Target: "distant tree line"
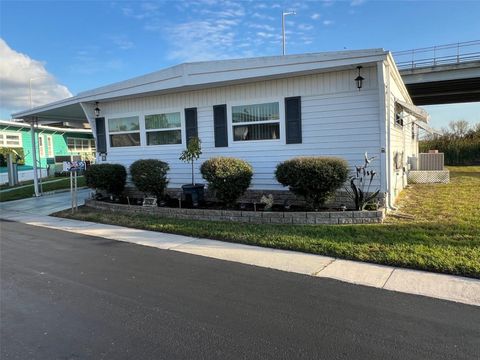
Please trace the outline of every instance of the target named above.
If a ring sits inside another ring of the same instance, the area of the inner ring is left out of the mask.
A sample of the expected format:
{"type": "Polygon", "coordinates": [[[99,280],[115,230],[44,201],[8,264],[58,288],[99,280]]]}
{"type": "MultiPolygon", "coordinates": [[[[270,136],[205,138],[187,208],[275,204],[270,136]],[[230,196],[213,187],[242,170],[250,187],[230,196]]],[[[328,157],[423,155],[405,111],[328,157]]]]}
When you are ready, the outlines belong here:
{"type": "Polygon", "coordinates": [[[446,165],[480,165],[480,123],[470,126],[468,122],[463,120],[449,122],[448,128],[442,128],[442,135],[429,135],[419,143],[419,148],[420,152],[428,152],[428,150],[437,150],[444,153],[446,165]]]}

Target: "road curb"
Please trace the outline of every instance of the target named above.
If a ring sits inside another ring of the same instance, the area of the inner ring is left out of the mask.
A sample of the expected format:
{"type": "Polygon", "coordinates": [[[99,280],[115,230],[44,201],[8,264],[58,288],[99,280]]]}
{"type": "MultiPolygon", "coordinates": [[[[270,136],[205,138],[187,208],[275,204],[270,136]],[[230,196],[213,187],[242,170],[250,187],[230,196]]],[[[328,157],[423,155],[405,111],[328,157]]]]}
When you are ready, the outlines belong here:
{"type": "Polygon", "coordinates": [[[2,214],[0,218],[21,222],[26,224],[125,242],[229,261],[318,277],[335,279],[345,282],[399,292],[425,296],[472,305],[480,306],[480,280],[450,275],[435,273],[340,259],[319,255],[233,243],[189,237],[180,235],[149,231],[104,224],[17,212],[6,215],[2,214]]]}

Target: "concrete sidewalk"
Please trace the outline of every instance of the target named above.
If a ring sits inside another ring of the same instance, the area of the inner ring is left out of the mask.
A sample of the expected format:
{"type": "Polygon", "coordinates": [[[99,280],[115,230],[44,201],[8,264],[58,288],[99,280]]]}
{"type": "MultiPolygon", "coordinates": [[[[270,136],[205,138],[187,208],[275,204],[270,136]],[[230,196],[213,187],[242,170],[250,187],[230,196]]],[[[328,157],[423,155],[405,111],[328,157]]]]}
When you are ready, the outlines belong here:
{"type": "MultiPolygon", "coordinates": [[[[331,278],[346,282],[436,298],[480,306],[480,280],[433,273],[338,259],[317,255],[238,244],[128,228],[118,226],[58,218],[35,214],[30,211],[10,209],[7,213],[2,209],[0,218],[48,228],[121,241],[168,250],[176,251],[230,261],[319,277],[331,278]]],[[[53,202],[55,206],[55,210],[59,207],[57,202],[53,202]]],[[[46,205],[41,209],[46,212],[46,205]]]]}

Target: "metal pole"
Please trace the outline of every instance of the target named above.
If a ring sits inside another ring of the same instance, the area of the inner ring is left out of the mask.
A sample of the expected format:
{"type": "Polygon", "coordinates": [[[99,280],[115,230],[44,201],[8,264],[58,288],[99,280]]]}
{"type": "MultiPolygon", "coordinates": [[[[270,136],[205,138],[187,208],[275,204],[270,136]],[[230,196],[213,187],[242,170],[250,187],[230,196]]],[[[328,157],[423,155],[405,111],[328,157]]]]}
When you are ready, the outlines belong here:
{"type": "Polygon", "coordinates": [[[30,78],[29,81],[29,94],[30,104],[30,108],[31,110],[33,106],[32,101],[32,82],[33,78],[30,78]]]}
{"type": "Polygon", "coordinates": [[[74,177],[75,189],[75,210],[78,210],[78,203],[77,188],[78,190],[77,183],[77,172],[79,171],[75,171],[74,177]]]}
{"type": "Polygon", "coordinates": [[[282,12],[282,55],[285,55],[286,53],[286,43],[285,26],[285,16],[292,15],[296,15],[296,12],[294,11],[290,11],[286,12],[282,12]]]}
{"type": "MultiPolygon", "coordinates": [[[[45,149],[44,138],[42,134],[41,133],[37,133],[38,153],[38,160],[37,158],[38,165],[40,169],[40,178],[38,179],[39,185],[39,191],[41,195],[43,193],[42,174],[42,166],[41,162],[42,160],[40,150],[40,138],[41,136],[42,144],[42,148],[45,149]]],[[[37,125],[38,127],[38,122],[37,125]]]]}
{"type": "Polygon", "coordinates": [[[35,196],[37,197],[39,196],[38,181],[37,165],[36,152],[35,129],[34,124],[35,120],[33,119],[32,118],[31,127],[32,148],[32,154],[34,182],[34,188],[35,196]]]}
{"type": "Polygon", "coordinates": [[[74,212],[74,202],[73,185],[73,174],[71,170],[70,172],[70,183],[71,199],[71,210],[73,214],[74,212]]]}

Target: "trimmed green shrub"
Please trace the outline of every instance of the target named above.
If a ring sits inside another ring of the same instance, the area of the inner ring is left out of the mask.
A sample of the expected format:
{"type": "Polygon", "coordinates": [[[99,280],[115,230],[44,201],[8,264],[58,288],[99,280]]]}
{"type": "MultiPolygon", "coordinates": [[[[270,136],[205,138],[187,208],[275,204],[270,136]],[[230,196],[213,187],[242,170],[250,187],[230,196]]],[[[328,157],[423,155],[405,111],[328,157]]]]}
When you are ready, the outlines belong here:
{"type": "Polygon", "coordinates": [[[205,161],[201,166],[200,170],[203,177],[208,183],[209,189],[213,190],[217,198],[227,206],[231,207],[234,206],[239,197],[243,195],[250,185],[253,174],[253,169],[251,165],[245,161],[240,159],[224,157],[216,157],[205,161]]]}
{"type": "Polygon", "coordinates": [[[127,176],[125,167],[119,164],[95,164],[88,167],[87,168],[84,175],[85,177],[87,186],[91,188],[107,191],[110,194],[119,195],[124,191],[127,176]]]}
{"type": "Polygon", "coordinates": [[[304,197],[308,206],[316,210],[321,206],[347,181],[349,172],[348,163],[344,160],[339,158],[319,157],[300,157],[288,160],[277,165],[275,173],[277,181],[283,185],[288,187],[294,194],[304,197]]]}
{"type": "Polygon", "coordinates": [[[170,168],[166,162],[154,159],[136,160],[130,167],[130,171],[133,183],[138,190],[146,194],[151,194],[156,196],[159,201],[161,198],[168,183],[166,175],[170,168]]]}

